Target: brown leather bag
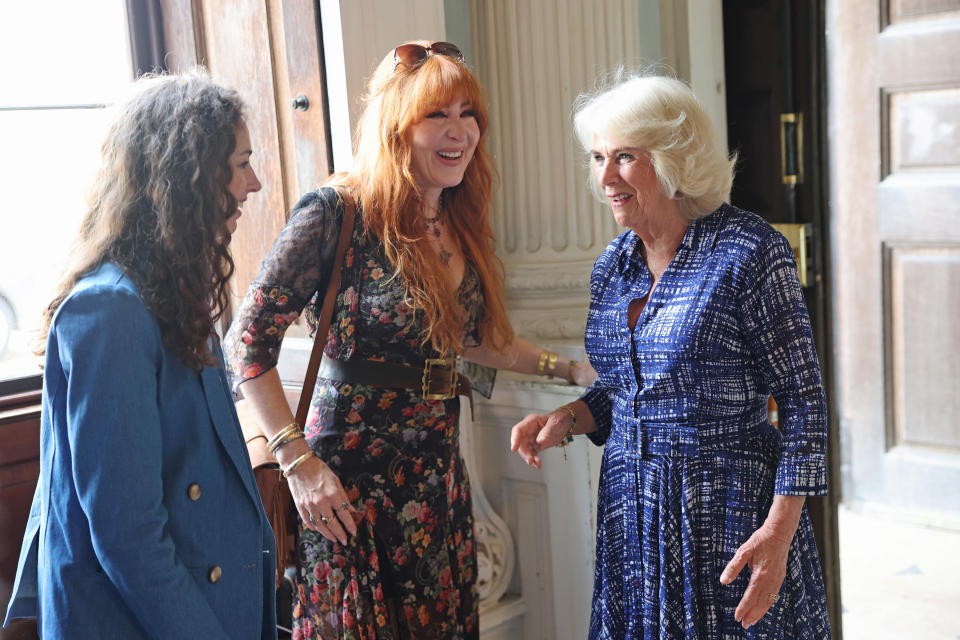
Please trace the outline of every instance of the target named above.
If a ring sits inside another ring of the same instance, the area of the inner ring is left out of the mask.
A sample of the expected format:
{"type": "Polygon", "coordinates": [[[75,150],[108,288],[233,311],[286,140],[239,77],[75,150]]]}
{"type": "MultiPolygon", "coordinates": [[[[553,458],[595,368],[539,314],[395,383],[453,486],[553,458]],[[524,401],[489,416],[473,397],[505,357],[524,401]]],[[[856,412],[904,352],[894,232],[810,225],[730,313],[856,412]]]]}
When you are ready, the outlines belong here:
{"type": "MultiPolygon", "coordinates": [[[[277,585],[281,579],[286,567],[296,564],[294,549],[294,533],[297,527],[297,512],[286,480],[283,476],[277,459],[267,448],[267,439],[246,400],[241,400],[235,404],[263,505],[274,532],[277,548],[277,585]]],[[[344,204],[344,214],[332,270],[318,321],[312,350],[297,408],[295,420],[301,425],[305,425],[341,278],[341,269],[345,252],[351,238],[354,225],[355,205],[345,189],[337,188],[338,194],[344,204]]]]}

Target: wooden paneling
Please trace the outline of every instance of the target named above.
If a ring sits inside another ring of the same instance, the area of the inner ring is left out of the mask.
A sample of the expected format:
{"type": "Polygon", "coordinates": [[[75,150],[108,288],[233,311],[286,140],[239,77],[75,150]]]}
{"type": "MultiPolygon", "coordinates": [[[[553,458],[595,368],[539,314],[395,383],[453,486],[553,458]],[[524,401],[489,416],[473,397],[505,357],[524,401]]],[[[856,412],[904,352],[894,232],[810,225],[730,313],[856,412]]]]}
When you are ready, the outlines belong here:
{"type": "Polygon", "coordinates": [[[960,312],[960,166],[956,149],[960,112],[957,107],[960,82],[960,20],[941,2],[888,3],[876,0],[838,0],[833,3],[833,22],[828,28],[833,56],[832,112],[834,187],[837,359],[840,371],[837,398],[843,418],[845,500],[908,512],[913,518],[960,522],[960,429],[956,420],[958,377],[954,372],[960,336],[954,320],[960,312]],[[888,26],[888,15],[917,17],[888,26]]]}
{"type": "Polygon", "coordinates": [[[876,191],[879,197],[876,231],[888,242],[899,241],[918,241],[941,244],[947,237],[956,242],[960,234],[960,171],[912,171],[891,175],[882,181],[876,191]]]}
{"type": "Polygon", "coordinates": [[[195,12],[194,3],[190,0],[160,0],[163,29],[164,42],[168,52],[165,61],[166,68],[172,72],[179,72],[190,68],[206,58],[203,43],[202,25],[195,12]]]}
{"type": "Polygon", "coordinates": [[[231,241],[236,267],[233,288],[235,298],[242,296],[287,218],[287,213],[302,193],[318,186],[331,172],[327,109],[317,3],[310,0],[287,0],[283,2],[264,2],[260,0],[162,0],[169,67],[174,72],[198,62],[207,67],[214,80],[236,89],[247,102],[246,118],[254,152],[252,163],[264,188],[248,197],[238,229],[231,241]],[[307,110],[293,110],[292,99],[303,94],[310,104],[307,110]]]}
{"type": "Polygon", "coordinates": [[[891,446],[914,445],[950,448],[960,454],[960,431],[955,427],[956,416],[960,414],[960,370],[949,354],[960,354],[960,332],[957,328],[955,315],[949,310],[960,309],[960,246],[908,246],[888,247],[889,314],[892,392],[887,399],[892,403],[891,446]]]}
{"type": "MultiPolygon", "coordinates": [[[[207,57],[205,61],[214,79],[238,90],[247,103],[247,122],[254,152],[252,163],[263,186],[261,192],[249,195],[237,231],[232,238],[232,249],[236,259],[235,292],[241,296],[258,270],[259,265],[285,221],[286,206],[284,185],[287,172],[292,169],[284,164],[280,147],[277,97],[274,91],[274,74],[271,52],[273,45],[266,3],[254,0],[199,0],[207,57]]],[[[283,107],[289,109],[289,102],[283,107]]]]}
{"type": "Polygon", "coordinates": [[[960,113],[960,88],[938,90],[899,92],[889,95],[889,166],[892,173],[905,170],[946,169],[960,169],[960,123],[957,118],[960,113]]]}
{"type": "Polygon", "coordinates": [[[931,88],[957,85],[954,80],[960,72],[960,20],[937,20],[893,26],[883,30],[876,39],[876,79],[880,88],[888,91],[901,88],[931,88]]]}
{"type": "Polygon", "coordinates": [[[944,17],[935,15],[955,11],[960,11],[960,0],[889,0],[889,22],[894,23],[908,19],[913,19],[933,16],[944,17]]]}
{"type": "MultiPolygon", "coordinates": [[[[333,169],[330,147],[327,143],[328,119],[323,55],[318,36],[320,26],[317,3],[312,0],[286,0],[282,5],[282,15],[272,17],[272,24],[281,26],[283,30],[275,29],[274,39],[282,42],[283,46],[275,46],[278,112],[281,122],[280,131],[285,165],[293,167],[285,183],[288,209],[305,192],[313,188],[326,179],[333,169]],[[306,110],[294,110],[290,108],[293,98],[303,95],[310,105],[306,110]]],[[[273,3],[271,14],[277,13],[273,3]]]]}
{"type": "MultiPolygon", "coordinates": [[[[20,550],[34,492],[39,475],[40,409],[34,401],[29,404],[7,405],[0,412],[0,608],[0,612],[5,612],[16,571],[20,550]]],[[[37,637],[34,621],[17,622],[5,630],[0,630],[0,640],[29,640],[37,637]]]]}

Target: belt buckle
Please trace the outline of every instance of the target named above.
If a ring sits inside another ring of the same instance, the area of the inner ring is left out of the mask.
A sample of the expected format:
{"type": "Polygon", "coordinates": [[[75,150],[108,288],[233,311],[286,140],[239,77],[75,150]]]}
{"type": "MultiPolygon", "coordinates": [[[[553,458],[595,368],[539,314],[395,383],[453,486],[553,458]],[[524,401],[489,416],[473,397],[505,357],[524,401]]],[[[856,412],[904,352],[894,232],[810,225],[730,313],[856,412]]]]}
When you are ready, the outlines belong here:
{"type": "Polygon", "coordinates": [[[435,358],[433,359],[426,359],[423,370],[422,385],[422,394],[425,400],[429,401],[444,400],[452,399],[456,397],[456,389],[459,378],[459,373],[456,368],[454,359],[435,358]],[[448,368],[449,374],[449,380],[442,380],[445,384],[449,384],[446,392],[436,393],[431,392],[433,377],[433,372],[435,367],[439,368],[444,367],[448,368]]]}

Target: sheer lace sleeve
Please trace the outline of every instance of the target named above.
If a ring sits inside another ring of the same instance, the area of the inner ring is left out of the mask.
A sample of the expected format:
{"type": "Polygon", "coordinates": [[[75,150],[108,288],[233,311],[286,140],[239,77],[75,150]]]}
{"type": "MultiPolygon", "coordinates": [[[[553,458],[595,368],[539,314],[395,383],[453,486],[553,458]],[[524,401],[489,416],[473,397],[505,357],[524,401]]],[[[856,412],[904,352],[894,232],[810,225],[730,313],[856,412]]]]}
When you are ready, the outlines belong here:
{"type": "Polygon", "coordinates": [[[275,241],[237,312],[224,340],[224,353],[231,376],[234,391],[245,380],[259,376],[276,365],[282,339],[286,330],[318,291],[324,291],[334,257],[343,214],[343,206],[334,189],[328,187],[307,194],[297,203],[287,223],[275,241]]]}

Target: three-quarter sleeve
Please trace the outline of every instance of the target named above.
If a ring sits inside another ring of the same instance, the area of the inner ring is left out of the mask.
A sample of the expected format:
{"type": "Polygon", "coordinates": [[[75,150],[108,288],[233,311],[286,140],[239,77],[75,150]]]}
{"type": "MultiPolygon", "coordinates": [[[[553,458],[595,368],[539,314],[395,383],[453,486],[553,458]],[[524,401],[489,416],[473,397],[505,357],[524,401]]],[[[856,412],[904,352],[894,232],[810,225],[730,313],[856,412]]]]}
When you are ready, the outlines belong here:
{"type": "Polygon", "coordinates": [[[224,355],[231,374],[233,390],[242,382],[260,375],[276,366],[282,340],[286,330],[297,318],[316,293],[324,288],[331,272],[344,209],[334,189],[325,188],[306,195],[298,202],[248,290],[224,339],[224,355]]]}
{"type": "Polygon", "coordinates": [[[745,338],[754,356],[758,372],[778,403],[783,440],[775,487],[775,494],[817,496],[827,493],[826,440],[826,403],[808,314],[797,272],[795,260],[791,247],[781,234],[772,231],[764,239],[748,265],[742,296],[742,315],[745,338]]]}
{"type": "Polygon", "coordinates": [[[587,405],[596,426],[596,430],[586,434],[591,441],[598,446],[604,445],[610,433],[612,422],[612,404],[608,389],[599,384],[599,380],[592,384],[579,399],[587,405]]]}

